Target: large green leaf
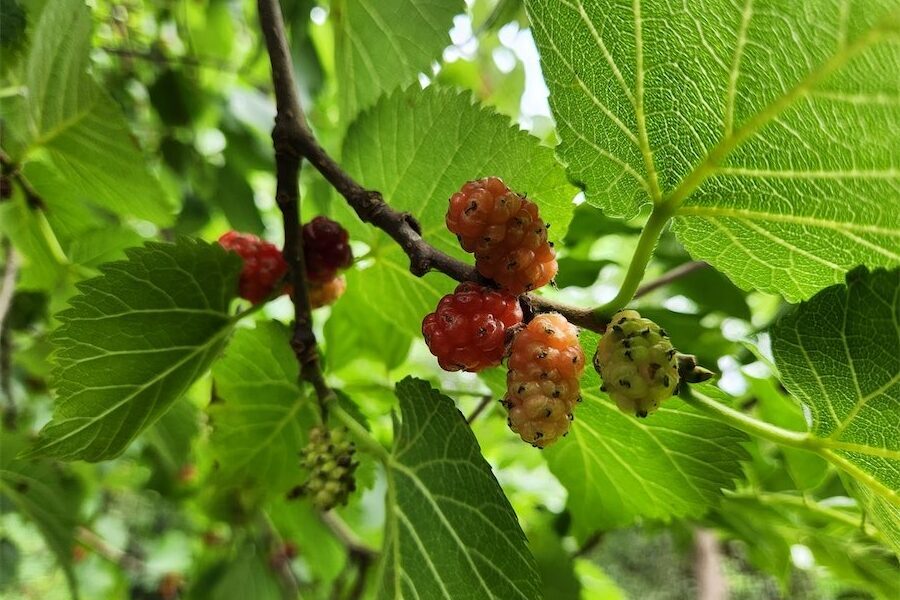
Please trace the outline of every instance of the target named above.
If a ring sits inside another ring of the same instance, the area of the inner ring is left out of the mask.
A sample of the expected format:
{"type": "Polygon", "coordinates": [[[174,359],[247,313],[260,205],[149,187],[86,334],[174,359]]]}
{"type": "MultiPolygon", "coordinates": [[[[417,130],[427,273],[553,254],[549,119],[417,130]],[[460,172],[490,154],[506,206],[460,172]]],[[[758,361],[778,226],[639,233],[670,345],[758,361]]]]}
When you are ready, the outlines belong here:
{"type": "MultiPolygon", "coordinates": [[[[755,410],[762,420],[788,430],[803,432],[808,431],[808,425],[800,405],[794,398],[784,393],[778,388],[776,379],[758,379],[745,376],[749,388],[748,390],[756,400],[755,410]]],[[[822,483],[828,473],[828,463],[820,456],[814,453],[789,447],[784,447],[779,450],[784,454],[785,467],[797,488],[801,490],[812,490],[822,483]]]]}
{"type": "Polygon", "coordinates": [[[785,315],[772,330],[772,350],[786,388],[808,406],[812,414],[811,432],[819,439],[822,454],[847,472],[887,505],[872,514],[893,539],[900,539],[900,393],[900,269],[868,271],[862,267],[849,272],[845,285],[830,286],[785,315]]]}
{"type": "Polygon", "coordinates": [[[192,600],[242,600],[246,599],[263,600],[280,600],[289,597],[287,590],[282,587],[274,569],[268,559],[267,551],[263,544],[244,539],[237,547],[229,558],[206,569],[195,581],[187,593],[187,597],[192,600]]]}
{"type": "Polygon", "coordinates": [[[450,44],[449,31],[453,24],[453,17],[466,11],[464,0],[433,0],[427,3],[414,0],[338,0],[332,4],[332,18],[335,28],[335,54],[337,78],[340,83],[339,103],[343,120],[348,123],[361,111],[371,106],[383,94],[414,81],[419,73],[429,73],[432,62],[439,59],[444,48],[450,44]]]}
{"type": "MultiPolygon", "coordinates": [[[[640,517],[668,520],[673,517],[700,516],[721,497],[722,489],[731,489],[741,474],[740,461],[749,457],[740,444],[748,439],[744,434],[712,418],[696,411],[677,398],[668,399],[657,412],[643,420],[624,414],[599,390],[600,380],[594,369],[588,369],[581,381],[583,402],[575,412],[575,420],[567,437],[545,451],[551,470],[569,492],[568,506],[572,513],[574,529],[580,534],[632,524],[640,517]]],[[[583,331],[581,342],[588,356],[594,352],[598,336],[583,331]]],[[[712,394],[716,388],[705,386],[712,394]]]]}
{"type": "MultiPolygon", "coordinates": [[[[344,149],[344,166],[367,187],[381,191],[386,201],[399,210],[409,211],[419,219],[425,239],[444,251],[471,262],[445,224],[447,200],[466,180],[493,175],[501,176],[511,188],[528,194],[540,207],[542,218],[552,225],[551,236],[562,237],[571,218],[575,192],[548,148],[540,146],[538,140],[512,127],[506,118],[472,104],[470,96],[432,87],[422,90],[414,87],[384,99],[350,127],[344,149]]],[[[370,245],[372,262],[360,271],[356,284],[348,289],[347,296],[360,295],[370,310],[399,330],[418,337],[421,318],[433,309],[441,295],[451,290],[454,284],[443,275],[433,274],[418,279],[409,273],[409,260],[400,247],[384,233],[349,215],[344,219],[353,229],[353,236],[370,245]]]]}
{"type": "Polygon", "coordinates": [[[109,95],[88,75],[90,42],[92,26],[90,11],[82,0],[61,0],[42,12],[33,37],[33,44],[28,57],[24,81],[27,92],[20,118],[11,123],[23,147],[11,149],[13,158],[24,162],[24,174],[40,194],[58,190],[53,181],[60,178],[66,182],[65,199],[70,202],[89,202],[121,215],[133,216],[162,224],[171,222],[174,210],[157,179],[147,168],[146,161],[131,133],[124,115],[109,95]],[[53,173],[39,166],[51,165],[53,173]]]}
{"type": "Polygon", "coordinates": [[[210,407],[213,427],[211,447],[219,465],[218,479],[226,483],[257,484],[279,494],[302,480],[298,456],[306,442],[306,433],[317,421],[314,404],[299,384],[299,366],[290,346],[290,333],[287,327],[277,322],[260,322],[255,329],[241,329],[234,335],[223,356],[214,366],[213,374],[219,401],[210,407]]]}
{"type": "Polygon", "coordinates": [[[52,334],[56,347],[53,383],[59,397],[52,421],[43,428],[31,454],[96,461],[118,456],[139,433],[154,423],[209,365],[221,349],[234,321],[227,311],[230,301],[235,297],[241,259],[217,245],[183,238],[175,244],[152,243],[127,251],[128,259],[100,266],[101,276],[79,284],[81,294],[70,301],[71,308],[56,316],[64,324],[52,334]]]}
{"type": "Polygon", "coordinates": [[[75,592],[76,588],[72,564],[72,550],[75,543],[75,530],[79,522],[79,511],[81,494],[75,482],[60,464],[44,460],[16,459],[17,454],[28,444],[23,435],[5,431],[0,441],[0,498],[9,501],[24,516],[31,520],[41,532],[49,548],[56,556],[65,573],[71,589],[75,592]]]}
{"type": "Polygon", "coordinates": [[[531,599],[540,597],[537,572],[516,516],[481,453],[475,437],[450,399],[431,388],[427,382],[407,377],[396,386],[403,420],[395,425],[395,440],[387,471],[388,479],[387,521],[380,582],[379,598],[518,598],[531,599]]]}
{"type": "Polygon", "coordinates": [[[827,567],[844,582],[851,582],[868,590],[880,598],[891,598],[896,595],[898,576],[896,558],[884,544],[883,538],[868,524],[863,512],[858,507],[842,506],[840,498],[827,498],[821,501],[799,495],[756,491],[734,495],[723,501],[721,509],[713,518],[717,525],[747,543],[748,556],[754,564],[778,577],[786,592],[790,590],[791,548],[800,543],[811,550],[818,564],[827,567]]]}
{"type": "Polygon", "coordinates": [[[643,204],[666,202],[676,210],[675,231],[692,255],[712,263],[743,288],[781,293],[790,299],[801,299],[838,280],[854,265],[887,266],[900,261],[900,170],[896,124],[900,118],[900,79],[885,74],[900,72],[900,12],[894,3],[875,0],[848,3],[841,0],[649,2],[529,0],[528,7],[562,143],[559,148],[573,178],[583,183],[589,201],[618,216],[634,216],[643,204]]]}

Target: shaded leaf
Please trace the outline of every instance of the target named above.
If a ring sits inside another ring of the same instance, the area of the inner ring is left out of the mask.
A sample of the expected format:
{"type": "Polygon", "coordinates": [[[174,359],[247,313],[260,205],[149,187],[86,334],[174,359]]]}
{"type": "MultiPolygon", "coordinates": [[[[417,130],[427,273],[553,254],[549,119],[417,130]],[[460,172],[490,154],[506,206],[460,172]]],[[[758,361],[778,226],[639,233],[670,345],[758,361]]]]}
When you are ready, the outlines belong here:
{"type": "Polygon", "coordinates": [[[303,481],[298,456],[306,442],[308,430],[317,423],[315,404],[299,385],[299,367],[290,345],[290,333],[286,326],[276,322],[260,322],[255,329],[240,329],[235,333],[222,358],[212,367],[218,401],[209,407],[213,425],[211,447],[219,463],[217,478],[226,484],[238,483],[256,485],[278,494],[303,481]]]}
{"type": "Polygon", "coordinates": [[[23,436],[5,431],[0,441],[0,496],[10,501],[17,510],[36,525],[65,572],[70,589],[75,593],[76,586],[72,564],[72,549],[75,543],[75,529],[78,525],[81,494],[70,477],[59,465],[43,460],[16,459],[20,451],[28,445],[23,436]]]}
{"type": "MultiPolygon", "coordinates": [[[[900,329],[900,269],[870,271],[859,267],[847,275],[846,285],[834,285],[822,291],[781,318],[772,329],[772,350],[786,388],[810,408],[813,420],[811,432],[820,439],[822,453],[895,509],[900,502],[900,329]]],[[[895,531],[891,535],[895,540],[900,534],[895,531]]],[[[891,527],[898,526],[895,518],[891,527]]]]}
{"type": "MultiPolygon", "coordinates": [[[[700,516],[721,498],[723,489],[733,489],[735,479],[741,477],[740,461],[749,458],[741,443],[748,440],[745,434],[695,410],[677,398],[668,399],[656,413],[643,420],[622,413],[604,393],[599,391],[600,381],[594,369],[587,369],[581,381],[583,403],[577,407],[569,435],[545,451],[550,469],[569,492],[568,507],[572,514],[574,531],[580,535],[633,523],[640,517],[667,520],[671,517],[700,516]]],[[[597,335],[582,331],[581,342],[587,356],[591,356],[596,348],[597,335]]]]}
{"type": "Polygon", "coordinates": [[[429,72],[431,63],[439,58],[443,50],[450,42],[449,33],[454,15],[464,13],[465,5],[462,0],[435,0],[427,3],[410,0],[339,0],[331,6],[331,16],[335,25],[335,57],[337,78],[341,83],[339,103],[343,120],[349,123],[358,113],[374,104],[378,97],[398,87],[415,81],[417,74],[429,72]]]}
{"type": "Polygon", "coordinates": [[[58,397],[53,419],[43,428],[31,454],[97,461],[118,456],[139,433],[154,423],[208,366],[220,351],[234,323],[227,310],[236,293],[240,259],[217,245],[183,238],[175,244],[152,243],[127,251],[128,259],[100,266],[101,276],[78,284],[82,293],[71,300],[71,308],[56,316],[64,324],[52,334],[56,348],[52,381],[58,397]]]}
{"type": "Polygon", "coordinates": [[[450,399],[434,390],[424,381],[408,378],[396,385],[403,421],[395,424],[395,442],[388,466],[388,512],[380,582],[379,598],[518,598],[531,599],[539,597],[535,567],[515,514],[481,454],[475,437],[450,399]]]}
{"type": "Polygon", "coordinates": [[[124,216],[133,216],[164,225],[172,221],[173,208],[157,179],[147,168],[145,158],[135,142],[122,112],[109,95],[88,75],[90,42],[92,26],[90,11],[82,0],[62,0],[55,3],[52,10],[44,10],[36,28],[26,67],[27,108],[21,120],[13,124],[26,145],[18,159],[24,159],[23,172],[39,193],[44,194],[54,184],[44,169],[34,168],[35,160],[52,166],[55,175],[67,182],[66,199],[71,202],[89,202],[124,216]]]}

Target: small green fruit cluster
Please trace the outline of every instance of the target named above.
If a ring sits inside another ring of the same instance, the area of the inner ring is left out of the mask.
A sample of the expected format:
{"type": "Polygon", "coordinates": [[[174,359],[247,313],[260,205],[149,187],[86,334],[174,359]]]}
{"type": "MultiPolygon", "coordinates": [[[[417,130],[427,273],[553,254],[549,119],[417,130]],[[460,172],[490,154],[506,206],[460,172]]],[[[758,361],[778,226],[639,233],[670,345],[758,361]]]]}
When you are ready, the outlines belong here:
{"type": "Polygon", "coordinates": [[[594,365],[603,380],[601,390],[606,392],[622,411],[643,418],[657,410],[660,403],[674,394],[680,381],[676,353],[665,330],[649,319],[642,318],[638,312],[631,310],[624,310],[613,316],[606,332],[601,339],[594,357],[594,365]]]}
{"type": "Polygon", "coordinates": [[[355,452],[355,445],[349,438],[345,428],[330,430],[323,426],[313,428],[310,432],[309,442],[302,452],[302,464],[309,472],[308,480],[297,492],[309,497],[316,508],[323,511],[327,511],[339,505],[345,505],[350,495],[356,488],[354,473],[358,465],[353,459],[355,452]]]}

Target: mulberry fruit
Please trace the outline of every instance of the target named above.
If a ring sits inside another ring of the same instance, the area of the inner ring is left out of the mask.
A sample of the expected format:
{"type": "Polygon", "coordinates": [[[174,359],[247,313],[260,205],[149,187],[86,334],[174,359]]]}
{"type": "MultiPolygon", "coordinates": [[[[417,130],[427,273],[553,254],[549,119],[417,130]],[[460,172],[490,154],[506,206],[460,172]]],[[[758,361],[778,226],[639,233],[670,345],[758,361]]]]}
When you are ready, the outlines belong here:
{"type": "Polygon", "coordinates": [[[517,299],[513,296],[468,282],[459,285],[453,294],[446,295],[439,301],[436,311],[424,317],[422,325],[423,336],[432,354],[436,356],[441,367],[448,371],[464,370],[473,372],[499,365],[505,352],[507,330],[521,323],[523,315],[517,299]]]}
{"type": "Polygon", "coordinates": [[[353,257],[349,242],[348,232],[338,223],[324,216],[318,216],[302,226],[302,239],[307,277],[311,283],[327,284],[333,280],[339,271],[348,268],[353,263],[353,257]]]}
{"type": "Polygon", "coordinates": [[[496,282],[505,290],[515,295],[542,287],[552,280],[558,269],[555,252],[547,237],[547,226],[540,218],[537,205],[509,189],[499,178],[489,177],[467,183],[450,198],[446,221],[448,229],[456,234],[463,248],[476,256],[476,268],[481,275],[496,282]]]}
{"type": "Polygon", "coordinates": [[[642,317],[634,310],[625,310],[614,315],[605,333],[601,339],[594,357],[594,365],[603,380],[602,391],[606,391],[622,411],[643,418],[657,410],[661,402],[673,395],[679,383],[676,353],[665,330],[650,320],[642,317]]]}
{"type": "Polygon", "coordinates": [[[310,432],[309,442],[302,452],[302,465],[310,472],[307,481],[290,492],[289,497],[293,498],[303,495],[308,496],[317,509],[327,511],[339,505],[346,505],[350,494],[356,489],[354,474],[359,463],[354,462],[355,446],[349,439],[345,428],[330,430],[323,426],[313,428],[310,432]]]}
{"type": "Polygon", "coordinates": [[[342,275],[337,275],[330,280],[324,283],[320,283],[310,282],[308,290],[311,309],[315,309],[332,304],[343,295],[346,290],[347,285],[346,278],[342,275]]]}
{"type": "Polygon", "coordinates": [[[239,281],[239,296],[256,304],[261,302],[271,295],[288,270],[288,266],[283,257],[280,250],[274,245],[259,238],[255,235],[229,231],[220,237],[218,241],[221,246],[228,250],[236,252],[243,260],[243,265],[239,281]]]}
{"type": "Polygon", "coordinates": [[[577,337],[578,329],[558,313],[539,314],[513,338],[508,362],[507,393],[502,401],[509,413],[508,424],[523,440],[540,448],[546,447],[567,434],[576,403],[581,401],[579,379],[584,369],[585,359],[577,337]]]}

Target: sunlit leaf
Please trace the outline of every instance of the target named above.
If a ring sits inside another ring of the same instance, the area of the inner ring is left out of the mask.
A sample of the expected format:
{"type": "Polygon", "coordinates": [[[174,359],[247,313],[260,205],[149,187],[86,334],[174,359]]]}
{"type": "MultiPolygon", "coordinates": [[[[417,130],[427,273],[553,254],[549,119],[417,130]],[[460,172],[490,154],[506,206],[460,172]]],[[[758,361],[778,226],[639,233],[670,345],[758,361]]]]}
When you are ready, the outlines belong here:
{"type": "Polygon", "coordinates": [[[559,149],[572,177],[584,185],[588,200],[612,214],[630,218],[645,204],[665,202],[676,209],[675,232],[691,254],[718,267],[742,288],[780,293],[791,300],[807,298],[857,265],[888,266],[900,262],[900,168],[895,130],[900,113],[898,78],[884,75],[900,71],[900,12],[889,2],[867,0],[850,4],[839,0],[745,1],[708,0],[689,3],[531,0],[527,3],[562,143],[559,149]]]}

